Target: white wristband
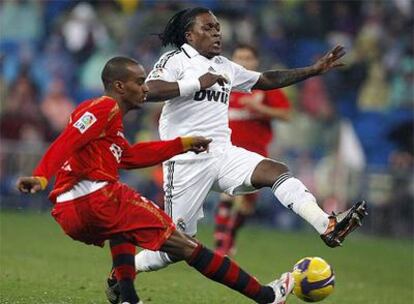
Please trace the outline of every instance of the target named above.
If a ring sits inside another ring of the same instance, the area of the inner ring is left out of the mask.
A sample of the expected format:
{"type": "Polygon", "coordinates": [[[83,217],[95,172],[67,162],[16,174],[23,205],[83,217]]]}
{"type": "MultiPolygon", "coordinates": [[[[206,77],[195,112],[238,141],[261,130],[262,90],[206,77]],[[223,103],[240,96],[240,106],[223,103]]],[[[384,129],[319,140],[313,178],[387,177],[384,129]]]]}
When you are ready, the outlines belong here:
{"type": "Polygon", "coordinates": [[[200,90],[200,83],[198,79],[196,78],[194,79],[185,79],[177,81],[178,87],[179,85],[180,96],[187,96],[192,94],[200,90]]]}

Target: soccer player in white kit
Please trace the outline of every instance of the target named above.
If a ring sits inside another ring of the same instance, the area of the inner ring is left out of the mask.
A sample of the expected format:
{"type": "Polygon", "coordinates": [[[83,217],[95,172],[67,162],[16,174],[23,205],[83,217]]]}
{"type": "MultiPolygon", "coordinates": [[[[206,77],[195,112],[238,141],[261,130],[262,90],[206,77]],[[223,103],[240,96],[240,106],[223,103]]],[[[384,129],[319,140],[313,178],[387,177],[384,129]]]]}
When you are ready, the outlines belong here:
{"type": "MultiPolygon", "coordinates": [[[[366,205],[363,201],[355,204],[352,208],[338,215],[327,215],[318,205],[315,198],[301,181],[292,176],[285,164],[264,157],[260,155],[232,145],[228,123],[228,108],[229,94],[231,90],[249,91],[253,89],[270,90],[290,85],[313,76],[317,76],[342,65],[339,60],[345,53],[343,47],[337,46],[310,66],[296,69],[267,71],[262,73],[250,71],[220,55],[221,51],[221,41],[220,24],[212,12],[205,8],[194,8],[180,11],[171,18],[160,37],[164,46],[171,45],[177,48],[161,56],[146,80],[149,88],[147,101],[165,101],[159,124],[159,131],[161,140],[167,140],[181,136],[204,136],[213,140],[208,151],[198,154],[190,152],[176,156],[163,164],[165,200],[165,211],[171,216],[177,227],[190,236],[196,235],[198,220],[203,217],[203,203],[210,190],[236,195],[255,191],[263,187],[270,187],[279,202],[299,215],[314,227],[328,246],[333,247],[340,245],[346,236],[357,227],[361,225],[362,218],[366,215],[366,205]]],[[[174,262],[174,258],[162,252],[143,250],[135,257],[137,271],[150,271],[162,268],[174,262]]]]}

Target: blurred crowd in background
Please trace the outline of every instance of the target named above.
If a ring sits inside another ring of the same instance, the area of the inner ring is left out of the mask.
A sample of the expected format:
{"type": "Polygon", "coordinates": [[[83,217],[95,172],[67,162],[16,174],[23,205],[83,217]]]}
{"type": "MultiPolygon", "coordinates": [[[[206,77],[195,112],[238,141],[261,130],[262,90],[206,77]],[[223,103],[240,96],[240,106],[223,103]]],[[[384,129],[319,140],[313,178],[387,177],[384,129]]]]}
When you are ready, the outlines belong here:
{"type": "MultiPolygon", "coordinates": [[[[128,55],[138,60],[149,71],[158,58],[166,49],[161,48],[157,35],[175,12],[186,7],[201,6],[211,8],[221,23],[225,56],[230,56],[232,49],[239,43],[248,43],[258,47],[261,60],[261,70],[273,68],[292,68],[308,65],[336,44],[344,45],[347,51],[345,68],[285,89],[295,111],[290,123],[274,123],[276,134],[270,156],[285,161],[314,193],[327,211],[345,209],[351,200],[365,198],[372,208],[365,232],[398,235],[413,235],[414,177],[413,129],[414,81],[413,2],[409,0],[355,1],[322,1],[288,0],[283,1],[247,0],[209,0],[177,1],[143,0],[84,1],[62,0],[8,0],[0,2],[0,134],[1,138],[0,195],[2,209],[30,206],[47,210],[50,206],[43,195],[32,201],[16,193],[14,186],[17,175],[30,173],[46,147],[63,129],[72,110],[83,100],[102,94],[100,72],[105,62],[114,55],[128,55]]],[[[130,141],[158,139],[157,124],[162,104],[149,104],[141,111],[126,116],[126,134],[130,141]]],[[[274,197],[263,191],[255,221],[287,229],[301,227],[301,221],[273,202],[274,197]]],[[[162,200],[160,170],[156,168],[124,173],[123,179],[152,199],[162,200]]],[[[206,205],[207,215],[216,202],[213,194],[206,205]]]]}

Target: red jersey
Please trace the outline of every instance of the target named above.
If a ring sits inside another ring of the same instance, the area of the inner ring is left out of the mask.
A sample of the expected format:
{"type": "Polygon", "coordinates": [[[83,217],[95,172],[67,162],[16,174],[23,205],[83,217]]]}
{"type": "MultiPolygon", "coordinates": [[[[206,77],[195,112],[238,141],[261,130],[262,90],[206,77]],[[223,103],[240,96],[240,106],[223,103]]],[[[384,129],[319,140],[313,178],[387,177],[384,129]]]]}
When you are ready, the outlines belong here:
{"type": "MultiPolygon", "coordinates": [[[[232,92],[230,96],[229,111],[229,126],[232,130],[231,139],[233,144],[235,145],[260,154],[264,156],[268,156],[268,146],[273,137],[270,117],[264,117],[258,114],[239,102],[240,98],[252,95],[248,93],[238,92],[232,92]]],[[[262,103],[270,107],[290,109],[290,104],[285,94],[280,90],[273,90],[267,91],[253,90],[251,94],[266,94],[262,103]]]]}
{"type": "Polygon", "coordinates": [[[56,174],[56,184],[50,195],[51,200],[55,201],[56,196],[71,189],[76,184],[82,180],[115,182],[119,179],[118,168],[130,169],[139,168],[155,165],[184,151],[180,137],[174,140],[149,142],[130,145],[123,135],[122,115],[116,101],[110,97],[104,96],[99,98],[88,100],[79,105],[71,115],[69,122],[65,129],[49,148],[33,173],[34,176],[42,176],[49,179],[56,174]]]}

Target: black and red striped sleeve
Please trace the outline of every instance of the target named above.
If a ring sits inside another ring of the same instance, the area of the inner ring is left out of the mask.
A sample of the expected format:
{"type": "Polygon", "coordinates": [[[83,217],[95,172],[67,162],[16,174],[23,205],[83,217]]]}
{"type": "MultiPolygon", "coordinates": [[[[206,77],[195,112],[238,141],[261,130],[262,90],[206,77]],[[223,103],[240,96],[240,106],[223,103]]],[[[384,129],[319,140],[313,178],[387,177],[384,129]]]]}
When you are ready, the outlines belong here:
{"type": "Polygon", "coordinates": [[[120,168],[125,169],[134,169],[148,167],[153,166],[167,160],[176,155],[183,153],[183,145],[180,137],[173,140],[159,141],[155,141],[138,143],[129,147],[130,148],[123,152],[120,165],[120,168]]]}

